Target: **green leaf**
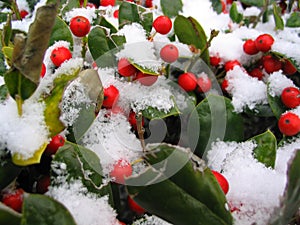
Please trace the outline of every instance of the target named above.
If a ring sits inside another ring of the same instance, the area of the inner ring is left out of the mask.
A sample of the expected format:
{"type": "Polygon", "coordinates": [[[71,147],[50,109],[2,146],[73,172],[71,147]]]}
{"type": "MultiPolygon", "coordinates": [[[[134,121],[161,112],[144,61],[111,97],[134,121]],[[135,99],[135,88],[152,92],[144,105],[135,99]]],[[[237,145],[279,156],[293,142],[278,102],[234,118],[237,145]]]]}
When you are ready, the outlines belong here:
{"type": "Polygon", "coordinates": [[[249,109],[248,107],[243,111],[250,115],[252,115],[262,117],[270,117],[274,116],[274,114],[269,104],[258,104],[260,105],[256,105],[254,109],[249,109]]]}
{"type": "Polygon", "coordinates": [[[260,162],[264,164],[267,168],[268,167],[274,168],[275,164],[276,157],[277,141],[277,140],[273,133],[269,130],[264,133],[256,136],[250,139],[254,141],[257,145],[257,147],[255,148],[253,153],[255,158],[260,162]]]}
{"type": "Polygon", "coordinates": [[[240,0],[240,2],[245,4],[251,6],[263,7],[265,3],[265,1],[263,0],[240,0]]]}
{"type": "Polygon", "coordinates": [[[189,130],[189,134],[190,138],[198,138],[198,144],[194,153],[201,157],[211,146],[212,142],[216,141],[217,139],[227,141],[243,141],[243,120],[240,114],[235,113],[232,105],[230,99],[220,96],[210,95],[197,105],[195,109],[192,113],[191,119],[189,122],[191,129],[189,130]],[[199,133],[199,138],[194,136],[199,133]],[[200,131],[198,131],[199,127],[200,123],[200,131]]]}
{"type": "Polygon", "coordinates": [[[8,13],[4,13],[0,12],[0,23],[2,23],[6,21],[7,21],[7,19],[9,15],[8,13]]]}
{"type": "Polygon", "coordinates": [[[212,4],[213,10],[219,14],[222,12],[222,0],[210,0],[212,4]]]}
{"type": "Polygon", "coordinates": [[[238,12],[237,7],[237,6],[236,2],[233,2],[231,7],[230,10],[230,17],[232,21],[236,23],[240,23],[243,19],[243,15],[242,14],[238,12]]]}
{"type": "Polygon", "coordinates": [[[153,17],[153,13],[142,7],[136,4],[131,3],[126,1],[123,1],[119,8],[119,28],[121,28],[126,25],[128,24],[137,23],[141,24],[144,29],[145,29],[147,33],[150,33],[152,29],[153,17]]]}
{"type": "Polygon", "coordinates": [[[33,82],[33,83],[38,84],[40,79],[40,73],[42,65],[45,52],[48,47],[48,45],[53,25],[54,25],[56,14],[57,9],[56,4],[47,4],[37,9],[36,16],[34,22],[30,25],[28,34],[26,40],[23,41],[21,35],[18,35],[18,38],[14,40],[15,43],[13,55],[13,66],[19,70],[25,77],[33,82]],[[20,41],[20,43],[16,43],[16,41],[20,41]],[[25,45],[22,43],[25,41],[25,45]]]}
{"type": "Polygon", "coordinates": [[[36,224],[43,225],[77,225],[70,213],[64,205],[46,195],[30,194],[24,198],[21,225],[32,225],[36,224]]]}
{"type": "MultiPolygon", "coordinates": [[[[0,176],[0,190],[1,190],[8,186],[12,181],[16,179],[18,175],[21,171],[21,167],[19,167],[15,165],[11,162],[11,159],[1,159],[0,176]]],[[[0,220],[1,222],[1,218],[0,220]]]]}
{"type": "Polygon", "coordinates": [[[300,27],[300,12],[293,12],[287,20],[286,23],[286,27],[290,27],[294,28],[296,27],[300,27]]]}
{"type": "Polygon", "coordinates": [[[1,103],[8,97],[9,93],[6,85],[4,84],[5,85],[1,85],[0,88],[0,103],[1,103]]]}
{"type": "Polygon", "coordinates": [[[63,5],[63,9],[61,10],[61,14],[64,15],[68,12],[72,10],[74,8],[79,8],[80,6],[80,2],[77,0],[62,0],[60,1],[61,5],[62,7],[63,5]]]}
{"type": "Polygon", "coordinates": [[[140,71],[145,74],[157,76],[160,75],[159,73],[155,71],[151,68],[148,68],[141,65],[137,63],[130,59],[128,59],[131,64],[132,65],[139,71],[140,71]]]}
{"type": "Polygon", "coordinates": [[[5,205],[1,202],[0,203],[0,225],[20,225],[21,219],[21,214],[16,212],[16,211],[5,205]]]}
{"type": "Polygon", "coordinates": [[[11,19],[11,15],[8,15],[5,25],[4,24],[1,36],[1,42],[2,46],[8,46],[10,42],[12,35],[12,28],[11,19]]]}
{"type": "Polygon", "coordinates": [[[110,30],[110,34],[113,34],[117,32],[118,30],[109,22],[108,22],[104,16],[100,16],[97,20],[99,20],[96,23],[97,25],[108,28],[110,30]]]}
{"type": "Polygon", "coordinates": [[[4,46],[2,49],[2,51],[3,55],[6,60],[7,64],[10,66],[12,65],[13,51],[14,49],[12,47],[4,46]]]}
{"type": "Polygon", "coordinates": [[[295,224],[291,223],[293,219],[295,214],[298,212],[300,205],[300,170],[299,172],[300,164],[300,152],[298,149],[295,153],[295,155],[290,162],[288,168],[288,179],[287,183],[282,200],[281,201],[280,208],[278,208],[274,211],[273,215],[270,220],[270,225],[295,224]]]}
{"type": "Polygon", "coordinates": [[[181,0],[161,0],[160,2],[163,13],[165,15],[171,18],[177,16],[182,10],[183,5],[181,0]]]}
{"type": "Polygon", "coordinates": [[[37,85],[30,80],[28,79],[24,76],[17,70],[9,70],[4,76],[5,83],[10,94],[14,99],[19,98],[23,101],[27,99],[33,94],[36,89],[37,85]]]}
{"type": "MultiPolygon", "coordinates": [[[[5,72],[7,71],[5,63],[5,58],[3,52],[1,41],[0,42],[0,49],[2,49],[2,51],[0,51],[0,76],[4,76],[5,72]]],[[[1,34],[0,37],[1,39],[1,34]]]]}
{"type": "Polygon", "coordinates": [[[205,51],[201,53],[201,56],[204,61],[209,65],[209,53],[207,49],[206,50],[207,44],[207,38],[205,33],[202,27],[201,26],[194,18],[190,17],[187,18],[183,16],[179,15],[180,16],[177,16],[174,22],[174,31],[180,42],[181,42],[188,45],[192,45],[198,49],[202,50],[205,49],[205,51]]]}
{"type": "Polygon", "coordinates": [[[108,41],[107,35],[108,35],[106,30],[104,29],[106,28],[98,27],[94,27],[90,32],[88,36],[88,46],[90,50],[92,56],[98,67],[112,67],[116,65],[116,60],[114,55],[110,50],[109,39],[108,41]]]}
{"type": "Polygon", "coordinates": [[[112,48],[112,50],[116,48],[121,46],[126,43],[126,39],[125,36],[121,35],[112,34],[109,38],[109,42],[108,43],[111,50],[112,48]]]}
{"type": "MultiPolygon", "coordinates": [[[[64,146],[61,147],[55,155],[53,162],[58,164],[65,163],[68,172],[67,175],[68,175],[67,180],[68,182],[72,180],[81,179],[84,186],[91,192],[95,193],[100,196],[110,194],[111,191],[110,186],[102,186],[102,168],[100,163],[100,159],[98,157],[94,152],[79,145],[70,142],[66,142],[64,146]]],[[[52,172],[52,176],[58,176],[61,174],[56,174],[54,169],[52,172]]],[[[52,185],[60,185],[59,183],[52,185]]]]}
{"type": "Polygon", "coordinates": [[[273,111],[273,113],[278,120],[283,112],[284,113],[287,109],[282,102],[280,96],[271,96],[270,92],[270,88],[268,86],[268,102],[270,106],[272,111],[273,111]]]}
{"type": "Polygon", "coordinates": [[[281,10],[280,6],[277,6],[276,3],[273,3],[273,14],[275,22],[276,28],[278,30],[283,30],[284,28],[284,24],[283,19],[282,19],[280,14],[281,10]]]}
{"type": "Polygon", "coordinates": [[[50,38],[49,43],[48,45],[50,46],[54,44],[57,41],[63,40],[69,42],[70,44],[71,49],[72,49],[73,43],[73,38],[70,30],[68,25],[66,24],[64,20],[57,16],[55,20],[55,23],[52,29],[51,37],[50,38]]]}
{"type": "Polygon", "coordinates": [[[60,118],[61,110],[59,106],[63,96],[64,91],[69,82],[77,77],[81,68],[76,68],[70,73],[72,74],[61,74],[56,77],[53,82],[53,88],[51,91],[50,95],[44,96],[43,97],[44,101],[46,105],[45,112],[44,110],[45,121],[49,129],[50,134],[50,138],[61,132],[65,127],[63,123],[61,122],[59,118],[60,118]]]}
{"type": "Polygon", "coordinates": [[[135,201],[149,212],[175,224],[187,224],[191,225],[196,224],[232,224],[232,218],[230,212],[225,208],[226,200],[225,196],[210,169],[205,166],[205,163],[188,151],[178,147],[165,144],[159,144],[148,147],[144,158],[150,166],[142,173],[137,176],[133,176],[126,180],[128,191],[135,201]],[[140,184],[140,186],[130,186],[130,184],[140,184]]]}

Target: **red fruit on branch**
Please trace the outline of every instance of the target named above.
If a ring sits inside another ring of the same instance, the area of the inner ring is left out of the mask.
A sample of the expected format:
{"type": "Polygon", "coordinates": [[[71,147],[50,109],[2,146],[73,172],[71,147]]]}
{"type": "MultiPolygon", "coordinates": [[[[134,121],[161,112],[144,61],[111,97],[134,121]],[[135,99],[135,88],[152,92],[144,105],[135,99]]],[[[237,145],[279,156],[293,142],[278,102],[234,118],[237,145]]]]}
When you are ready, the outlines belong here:
{"type": "Polygon", "coordinates": [[[164,46],[160,51],[160,55],[161,59],[162,59],[166,62],[168,63],[172,63],[176,61],[177,60],[179,56],[179,52],[177,47],[175,45],[171,44],[168,44],[164,46]]]}
{"type": "Polygon", "coordinates": [[[259,51],[256,46],[255,41],[251,39],[249,39],[245,41],[243,45],[243,49],[246,54],[250,55],[254,55],[258,53],[259,51]]]}
{"type": "Polygon", "coordinates": [[[234,69],[235,66],[241,66],[241,63],[237,60],[230,60],[232,61],[227,61],[224,66],[226,72],[227,72],[234,69]]]}
{"type": "Polygon", "coordinates": [[[227,92],[227,87],[228,89],[229,84],[227,79],[224,79],[221,84],[221,89],[225,92],[227,92]]]}
{"type": "Polygon", "coordinates": [[[300,129],[300,118],[296,114],[291,112],[287,112],[287,113],[282,114],[278,122],[278,126],[281,133],[287,136],[293,136],[299,133],[300,129]]]}
{"type": "Polygon", "coordinates": [[[130,209],[136,213],[137,215],[141,215],[145,213],[147,211],[139,205],[129,196],[127,198],[127,202],[130,209]]]}
{"type": "Polygon", "coordinates": [[[113,13],[114,18],[116,18],[116,20],[119,16],[119,10],[115,10],[113,13]]]}
{"type": "Polygon", "coordinates": [[[300,105],[300,90],[298,88],[292,87],[288,87],[284,89],[281,94],[281,100],[286,107],[291,108],[295,108],[300,105]]]}
{"type": "Polygon", "coordinates": [[[24,190],[20,188],[13,191],[6,193],[4,193],[2,199],[2,203],[16,211],[20,213],[21,213],[22,209],[24,194],[24,190]]]}
{"type": "Polygon", "coordinates": [[[216,56],[211,56],[210,58],[210,62],[211,66],[219,66],[220,62],[221,62],[221,58],[216,56]]]}
{"type": "Polygon", "coordinates": [[[49,143],[46,148],[44,154],[48,155],[48,156],[56,154],[57,150],[59,149],[59,147],[63,146],[65,142],[65,138],[61,135],[57,134],[59,135],[54,136],[49,143]]]}
{"type": "Polygon", "coordinates": [[[123,159],[120,159],[115,163],[111,172],[110,171],[110,176],[113,180],[113,181],[117,183],[124,184],[125,182],[125,178],[130,176],[131,174],[132,176],[132,168],[129,162],[123,159]]]}
{"type": "Polygon", "coordinates": [[[20,15],[22,19],[26,17],[29,13],[25,10],[21,10],[20,13],[20,15]]]}
{"type": "Polygon", "coordinates": [[[270,35],[268,34],[261,34],[263,35],[259,35],[255,40],[255,43],[256,47],[259,51],[266,52],[267,52],[272,49],[271,48],[274,42],[274,38],[270,35]]]}
{"type": "Polygon", "coordinates": [[[266,72],[270,74],[271,73],[278,71],[282,69],[282,62],[278,59],[270,55],[265,57],[264,56],[263,62],[263,66],[266,72]]]}
{"type": "Polygon", "coordinates": [[[50,176],[49,175],[45,175],[43,176],[37,181],[36,188],[37,193],[43,194],[47,192],[51,182],[50,176]]]}
{"type": "Polygon", "coordinates": [[[68,48],[62,46],[54,49],[51,53],[51,54],[50,58],[53,64],[57,67],[58,67],[64,62],[72,58],[72,54],[68,48]]]}
{"type": "Polygon", "coordinates": [[[100,0],[100,5],[103,6],[114,6],[116,2],[116,0],[100,0]]]}
{"type": "Polygon", "coordinates": [[[257,68],[256,68],[252,69],[252,70],[248,72],[251,77],[255,77],[259,79],[257,80],[262,80],[262,79],[264,75],[261,69],[257,68]]]}
{"type": "Polygon", "coordinates": [[[43,78],[46,73],[46,67],[44,63],[42,63],[42,68],[41,69],[40,76],[43,78]]]}
{"type": "Polygon", "coordinates": [[[154,21],[152,25],[153,27],[156,31],[157,32],[161,34],[165,34],[169,33],[172,27],[172,22],[169,17],[162,15],[163,16],[158,16],[154,21]]]}
{"type": "Polygon", "coordinates": [[[288,75],[292,75],[296,73],[297,71],[297,69],[287,58],[282,65],[282,69],[284,74],[288,75]]]}
{"type": "Polygon", "coordinates": [[[146,0],[145,3],[145,7],[150,8],[154,7],[153,6],[153,0],[146,0]]]}
{"type": "Polygon", "coordinates": [[[197,80],[196,76],[192,73],[190,72],[185,73],[181,74],[178,78],[178,82],[179,86],[180,86],[186,91],[191,91],[195,90],[195,89],[197,86],[197,80]]]}
{"type": "Polygon", "coordinates": [[[91,27],[91,25],[89,21],[86,17],[80,16],[75,16],[77,17],[73,17],[70,21],[70,28],[73,34],[78,37],[82,37],[86,36],[89,32],[91,27]]]}
{"type": "Polygon", "coordinates": [[[111,85],[109,87],[105,88],[104,89],[104,99],[102,104],[103,106],[104,107],[109,109],[113,107],[114,104],[116,104],[119,98],[119,91],[115,86],[111,85]]]}
{"type": "Polygon", "coordinates": [[[220,173],[216,171],[212,170],[212,172],[219,184],[225,195],[226,194],[227,194],[229,190],[229,184],[226,178],[220,173]]]}
{"type": "Polygon", "coordinates": [[[201,93],[205,93],[209,91],[211,89],[212,85],[212,83],[209,77],[205,76],[200,76],[197,80],[197,86],[198,84],[197,91],[201,93]]]}
{"type": "Polygon", "coordinates": [[[152,85],[157,81],[158,77],[157,75],[153,75],[142,73],[144,72],[139,71],[136,76],[134,80],[136,80],[141,84],[145,86],[150,86],[152,85]]]}
{"type": "Polygon", "coordinates": [[[132,76],[136,74],[137,70],[129,61],[129,60],[125,58],[121,58],[118,62],[118,71],[121,76],[127,77],[132,76]]]}

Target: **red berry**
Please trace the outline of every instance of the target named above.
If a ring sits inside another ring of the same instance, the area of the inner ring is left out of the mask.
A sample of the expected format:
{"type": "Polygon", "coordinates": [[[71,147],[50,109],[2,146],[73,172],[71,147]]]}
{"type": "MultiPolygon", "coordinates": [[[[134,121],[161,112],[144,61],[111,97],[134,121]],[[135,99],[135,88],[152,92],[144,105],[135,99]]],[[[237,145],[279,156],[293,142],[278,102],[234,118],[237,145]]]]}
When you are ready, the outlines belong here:
{"type": "Polygon", "coordinates": [[[115,103],[116,104],[119,98],[119,91],[115,86],[111,85],[109,87],[105,88],[104,89],[104,97],[103,104],[102,102],[103,107],[111,109],[115,103]]]}
{"type": "Polygon", "coordinates": [[[127,201],[129,208],[137,214],[140,215],[144,214],[147,211],[144,209],[139,205],[129,196],[127,198],[127,201]]]}
{"type": "Polygon", "coordinates": [[[59,148],[60,147],[64,145],[65,141],[64,137],[58,134],[59,135],[57,135],[53,137],[52,138],[50,142],[47,146],[44,153],[49,156],[55,154],[59,148]]]}
{"type": "Polygon", "coordinates": [[[276,58],[271,56],[272,57],[265,57],[263,61],[263,66],[266,72],[269,73],[269,74],[279,70],[282,69],[282,65],[281,61],[276,58]]]}
{"type": "Polygon", "coordinates": [[[100,0],[100,5],[103,6],[114,6],[116,2],[116,0],[100,0]]]}
{"type": "Polygon", "coordinates": [[[158,77],[157,75],[151,75],[142,73],[144,72],[139,71],[136,76],[135,79],[136,80],[140,83],[145,86],[150,86],[152,85],[157,81],[158,77]]]}
{"type": "Polygon", "coordinates": [[[172,22],[169,17],[162,15],[160,16],[159,16],[154,20],[153,24],[152,24],[154,28],[156,31],[157,32],[161,34],[165,34],[169,33],[172,27],[172,22]]]}
{"type": "Polygon", "coordinates": [[[217,56],[211,56],[210,59],[210,64],[213,66],[219,66],[220,62],[221,62],[221,58],[220,58],[217,56]]]}
{"type": "Polygon", "coordinates": [[[255,41],[251,39],[249,39],[245,41],[243,45],[243,49],[246,54],[250,55],[254,55],[258,53],[259,51],[256,46],[255,41]]]}
{"type": "Polygon", "coordinates": [[[226,72],[227,72],[234,69],[235,66],[241,66],[240,62],[237,60],[230,60],[232,61],[227,61],[224,66],[226,72]]]}
{"type": "Polygon", "coordinates": [[[145,7],[150,8],[154,7],[153,6],[153,0],[146,0],[145,3],[145,7]]]}
{"type": "Polygon", "coordinates": [[[286,107],[291,108],[295,108],[300,105],[300,90],[298,88],[292,87],[288,87],[284,89],[281,94],[281,100],[286,107]]]}
{"type": "Polygon", "coordinates": [[[179,56],[179,52],[177,47],[175,45],[171,44],[168,44],[164,46],[160,51],[160,55],[161,59],[162,59],[166,62],[168,63],[172,63],[176,61],[177,60],[179,56]]]}
{"type": "Polygon", "coordinates": [[[212,170],[212,172],[219,184],[225,195],[226,194],[227,194],[229,190],[229,184],[226,178],[220,173],[216,171],[212,170]]]}
{"type": "MultiPolygon", "coordinates": [[[[137,122],[136,113],[133,111],[132,110],[129,114],[129,116],[128,120],[132,127],[136,130],[137,130],[137,122]]],[[[144,126],[144,119],[142,116],[142,126],[144,126]]]]}
{"type": "Polygon", "coordinates": [[[278,126],[281,133],[287,136],[293,136],[299,133],[300,129],[300,118],[296,114],[291,112],[287,112],[287,113],[282,114],[278,122],[278,126]]]}
{"type": "Polygon", "coordinates": [[[283,64],[283,65],[282,69],[284,74],[288,75],[292,75],[296,73],[297,71],[296,67],[288,60],[286,59],[283,64]]]}
{"type": "Polygon", "coordinates": [[[272,36],[268,34],[264,34],[260,35],[256,38],[255,43],[256,47],[259,51],[266,52],[270,50],[274,42],[274,40],[272,36]]]}
{"type": "Polygon", "coordinates": [[[113,17],[116,18],[120,17],[119,16],[119,10],[115,10],[113,13],[113,17]]]}
{"type": "Polygon", "coordinates": [[[137,69],[125,58],[121,58],[118,62],[118,71],[121,76],[128,77],[134,75],[137,71],[137,69]]]}
{"type": "Polygon", "coordinates": [[[263,80],[262,79],[264,75],[262,71],[262,70],[259,69],[259,68],[256,68],[252,69],[250,72],[249,70],[249,74],[251,77],[255,77],[259,79],[259,80],[263,80]]]}
{"type": "Polygon", "coordinates": [[[209,91],[211,89],[212,85],[212,83],[209,77],[205,76],[200,76],[197,80],[197,84],[198,86],[197,91],[201,93],[205,93],[209,91]]]}
{"type": "Polygon", "coordinates": [[[48,188],[50,185],[51,180],[49,175],[44,175],[46,176],[43,176],[37,181],[36,188],[37,193],[43,194],[47,192],[48,190],[48,188]]]}
{"type": "Polygon", "coordinates": [[[25,10],[21,10],[20,13],[20,15],[22,19],[26,17],[29,13],[25,10]]]}
{"type": "Polygon", "coordinates": [[[22,210],[23,201],[24,195],[24,190],[20,188],[11,192],[5,193],[2,198],[2,200],[3,204],[4,204],[18,212],[21,212],[22,210]]]}
{"type": "Polygon", "coordinates": [[[41,69],[40,76],[43,78],[46,73],[46,67],[44,63],[42,63],[42,68],[41,69]]]}
{"type": "Polygon", "coordinates": [[[75,16],[77,17],[73,17],[70,21],[70,28],[73,34],[78,37],[82,37],[86,36],[89,32],[91,27],[91,25],[89,21],[86,17],[80,16],[75,16]]]}
{"type": "Polygon", "coordinates": [[[221,87],[224,92],[227,92],[227,87],[228,89],[229,84],[227,79],[224,79],[221,84],[221,87]]]}
{"type": "Polygon", "coordinates": [[[122,184],[126,183],[125,182],[125,177],[130,177],[128,176],[132,175],[132,168],[129,162],[125,160],[121,159],[115,163],[111,172],[110,173],[110,177],[114,179],[114,182],[122,184]]]}
{"type": "Polygon", "coordinates": [[[185,73],[181,74],[178,78],[178,84],[186,91],[192,91],[196,88],[197,84],[197,80],[196,76],[192,73],[190,72],[185,73]]]}
{"type": "Polygon", "coordinates": [[[58,67],[64,62],[72,58],[72,54],[68,48],[62,46],[54,49],[51,54],[50,58],[54,65],[58,67]]]}
{"type": "Polygon", "coordinates": [[[126,225],[126,223],[119,221],[117,221],[119,225],[126,225]]]}
{"type": "Polygon", "coordinates": [[[233,0],[226,0],[226,4],[228,4],[228,5],[233,3],[233,0]]]}

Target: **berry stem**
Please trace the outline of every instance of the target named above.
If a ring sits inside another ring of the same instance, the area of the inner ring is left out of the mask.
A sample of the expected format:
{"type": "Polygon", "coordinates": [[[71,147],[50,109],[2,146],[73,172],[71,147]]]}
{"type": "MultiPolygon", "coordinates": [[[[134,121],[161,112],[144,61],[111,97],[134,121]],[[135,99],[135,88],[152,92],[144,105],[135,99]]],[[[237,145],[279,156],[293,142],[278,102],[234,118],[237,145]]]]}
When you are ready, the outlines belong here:
{"type": "Polygon", "coordinates": [[[138,112],[137,115],[136,122],[137,120],[137,130],[140,142],[141,142],[141,144],[143,152],[147,151],[146,150],[144,137],[144,133],[145,131],[142,124],[143,117],[142,116],[142,112],[138,112]]]}
{"type": "Polygon", "coordinates": [[[199,57],[201,58],[203,54],[211,45],[212,40],[216,37],[218,36],[219,32],[218,30],[213,29],[210,34],[209,40],[207,42],[204,48],[202,49],[201,50],[200,56],[199,57]]]}
{"type": "Polygon", "coordinates": [[[20,116],[22,116],[22,106],[23,102],[20,96],[18,95],[16,95],[15,98],[17,104],[18,114],[20,116]]]}
{"type": "Polygon", "coordinates": [[[17,21],[18,20],[22,20],[19,10],[17,4],[15,0],[14,0],[12,1],[11,2],[11,7],[13,12],[15,13],[17,21]]]}
{"type": "Polygon", "coordinates": [[[85,7],[86,9],[87,5],[88,0],[84,0],[83,5],[84,9],[85,7]]]}
{"type": "Polygon", "coordinates": [[[84,60],[86,55],[87,49],[87,37],[83,37],[82,40],[82,46],[81,55],[84,60]]]}

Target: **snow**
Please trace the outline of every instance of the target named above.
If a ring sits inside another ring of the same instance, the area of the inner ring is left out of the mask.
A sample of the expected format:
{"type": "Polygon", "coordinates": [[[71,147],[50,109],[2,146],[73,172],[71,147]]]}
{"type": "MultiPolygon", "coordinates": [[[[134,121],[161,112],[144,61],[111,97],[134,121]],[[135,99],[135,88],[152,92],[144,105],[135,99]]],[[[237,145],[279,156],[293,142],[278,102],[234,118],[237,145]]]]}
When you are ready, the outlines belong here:
{"type": "Polygon", "coordinates": [[[288,78],[283,73],[282,75],[282,71],[278,71],[271,74],[268,79],[269,85],[269,91],[268,89],[269,94],[273,97],[277,96],[281,96],[282,91],[287,87],[296,87],[293,82],[293,81],[288,78]]]}
{"type": "Polygon", "coordinates": [[[83,8],[74,8],[66,13],[64,16],[64,20],[67,22],[70,22],[71,19],[76,16],[82,16],[88,19],[91,24],[92,24],[93,20],[97,18],[96,9],[94,8],[89,7],[85,8],[81,7],[83,8]]]}
{"type": "Polygon", "coordinates": [[[79,225],[99,225],[99,223],[107,225],[117,225],[119,224],[116,218],[117,214],[109,204],[108,201],[108,196],[99,197],[96,194],[90,193],[87,190],[79,180],[77,180],[58,186],[50,186],[49,190],[46,194],[52,197],[61,203],[69,210],[75,221],[79,225]]]}

